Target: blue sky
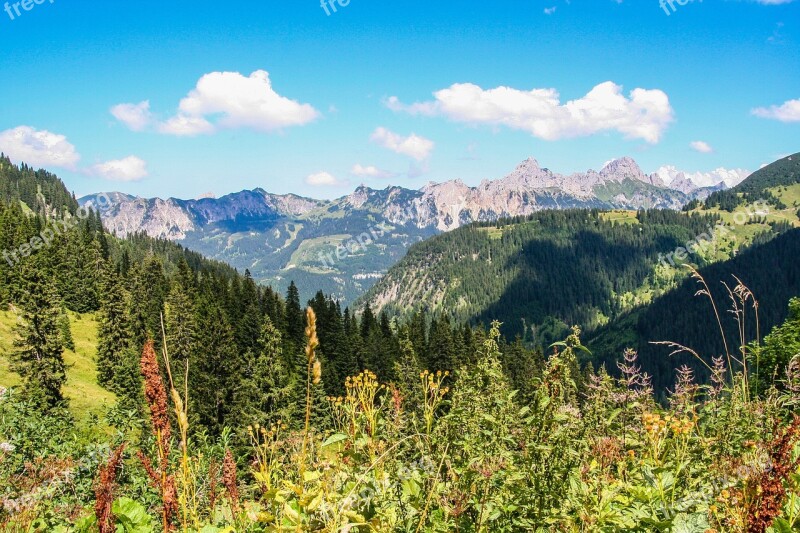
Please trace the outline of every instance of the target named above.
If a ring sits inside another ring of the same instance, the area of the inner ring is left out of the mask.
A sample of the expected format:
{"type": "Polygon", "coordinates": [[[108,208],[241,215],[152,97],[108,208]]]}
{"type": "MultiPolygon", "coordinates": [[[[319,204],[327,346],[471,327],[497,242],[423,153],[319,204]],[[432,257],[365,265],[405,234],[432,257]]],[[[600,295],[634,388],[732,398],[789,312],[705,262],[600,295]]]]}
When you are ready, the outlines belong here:
{"type": "Polygon", "coordinates": [[[751,169],[800,149],[800,0],[708,0],[662,8],[657,0],[496,0],[492,2],[352,0],[328,16],[318,0],[171,1],[101,2],[59,0],[13,5],[0,16],[0,151],[56,172],[79,194],[113,189],[148,196],[196,197],[208,192],[218,195],[255,187],[316,197],[342,196],[361,182],[379,189],[391,183],[416,188],[428,182],[459,178],[469,184],[505,175],[526,157],[536,157],[543,166],[565,173],[600,167],[608,159],[630,154],[649,173],[666,164],[691,172],[738,168],[751,169]]]}

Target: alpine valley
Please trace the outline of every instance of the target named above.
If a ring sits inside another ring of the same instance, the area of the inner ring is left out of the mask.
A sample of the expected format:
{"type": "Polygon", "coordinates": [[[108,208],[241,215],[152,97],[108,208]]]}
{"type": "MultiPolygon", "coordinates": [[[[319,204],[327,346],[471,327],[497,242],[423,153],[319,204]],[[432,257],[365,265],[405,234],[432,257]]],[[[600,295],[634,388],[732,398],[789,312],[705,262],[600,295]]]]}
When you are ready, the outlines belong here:
{"type": "MultiPolygon", "coordinates": [[[[687,174],[667,166],[648,176],[631,157],[609,161],[601,170],[563,175],[542,167],[535,159],[526,160],[504,178],[485,181],[471,188],[458,179],[441,183],[430,183],[418,191],[392,185],[380,191],[361,185],[352,194],[333,200],[318,200],[292,195],[276,195],[259,188],[216,198],[188,200],[135,197],[121,193],[109,193],[113,205],[103,213],[105,227],[122,237],[139,232],[177,242],[212,259],[223,261],[242,271],[249,270],[254,279],[284,292],[293,279],[302,290],[319,289],[347,304],[366,292],[398,262],[412,245],[433,236],[475,222],[489,222],[504,218],[526,216],[547,209],[589,208],[635,210],[645,208],[679,209],[693,199],[703,200],[713,192],[733,187],[749,175],[748,171],[720,169],[708,174],[687,174]]],[[[82,204],[95,200],[96,194],[79,199],[82,204]]],[[[314,295],[310,292],[300,292],[305,300],[314,295]]]]}

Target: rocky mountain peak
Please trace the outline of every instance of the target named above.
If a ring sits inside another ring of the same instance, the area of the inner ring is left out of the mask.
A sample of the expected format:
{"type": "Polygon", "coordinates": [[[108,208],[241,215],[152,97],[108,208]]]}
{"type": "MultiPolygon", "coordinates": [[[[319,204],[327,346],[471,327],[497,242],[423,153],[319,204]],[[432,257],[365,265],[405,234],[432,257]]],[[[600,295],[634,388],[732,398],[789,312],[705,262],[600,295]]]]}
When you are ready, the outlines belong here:
{"type": "Polygon", "coordinates": [[[629,157],[624,157],[613,160],[605,165],[598,174],[603,177],[615,181],[623,181],[626,179],[634,179],[648,183],[652,182],[644,173],[636,161],[629,157]]]}

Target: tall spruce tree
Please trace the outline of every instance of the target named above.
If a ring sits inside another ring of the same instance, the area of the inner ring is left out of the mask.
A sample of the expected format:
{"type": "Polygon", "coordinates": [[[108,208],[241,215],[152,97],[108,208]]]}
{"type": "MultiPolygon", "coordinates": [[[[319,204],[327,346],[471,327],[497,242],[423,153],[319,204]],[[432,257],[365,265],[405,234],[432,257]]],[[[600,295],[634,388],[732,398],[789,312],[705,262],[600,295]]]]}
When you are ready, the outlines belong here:
{"type": "Polygon", "coordinates": [[[197,413],[199,423],[215,435],[219,435],[227,423],[233,424],[236,420],[234,401],[236,388],[240,379],[240,359],[238,355],[234,331],[226,314],[219,302],[208,294],[199,305],[199,324],[198,361],[190,371],[190,383],[192,387],[192,412],[197,413]]]}
{"type": "Polygon", "coordinates": [[[198,334],[198,326],[194,301],[179,280],[175,280],[165,302],[165,314],[166,342],[176,386],[180,387],[186,378],[186,371],[196,354],[198,334]]]}
{"type": "Polygon", "coordinates": [[[304,314],[300,304],[299,291],[293,280],[287,291],[285,316],[286,318],[286,327],[287,341],[291,344],[294,350],[302,349],[305,343],[305,338],[304,334],[305,322],[304,314]]]}
{"type": "Polygon", "coordinates": [[[98,330],[97,365],[98,382],[102,386],[114,392],[119,392],[114,381],[115,374],[123,364],[123,355],[130,342],[130,331],[126,297],[120,279],[113,270],[107,268],[103,288],[103,297],[98,318],[99,325],[98,330]]]}
{"type": "Polygon", "coordinates": [[[63,356],[63,338],[59,322],[61,315],[61,305],[54,284],[34,265],[26,266],[25,280],[27,290],[26,295],[20,303],[21,312],[20,323],[15,329],[18,338],[14,342],[15,349],[11,354],[12,370],[22,376],[25,383],[25,394],[43,408],[52,408],[64,403],[62,387],[66,381],[66,368],[63,356]]]}

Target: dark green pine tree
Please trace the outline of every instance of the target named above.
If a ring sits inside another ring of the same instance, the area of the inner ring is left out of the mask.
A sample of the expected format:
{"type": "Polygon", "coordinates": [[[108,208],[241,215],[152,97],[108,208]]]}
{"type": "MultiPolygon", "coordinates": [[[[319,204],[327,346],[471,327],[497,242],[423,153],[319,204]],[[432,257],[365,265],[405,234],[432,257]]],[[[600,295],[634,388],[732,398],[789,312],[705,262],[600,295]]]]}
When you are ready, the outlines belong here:
{"type": "Polygon", "coordinates": [[[367,339],[373,331],[378,330],[378,324],[375,318],[375,316],[370,306],[368,304],[365,308],[361,318],[360,332],[363,339],[367,339]]]}
{"type": "Polygon", "coordinates": [[[204,296],[199,306],[199,324],[198,361],[190,371],[190,378],[193,394],[190,398],[193,407],[192,412],[197,413],[199,423],[214,435],[220,435],[226,424],[232,425],[237,423],[234,403],[235,391],[239,384],[241,360],[238,356],[234,330],[218,300],[212,294],[204,296]]]}
{"type": "Polygon", "coordinates": [[[245,401],[240,414],[242,421],[248,425],[260,424],[263,426],[282,421],[288,422],[299,417],[297,406],[291,404],[291,381],[285,365],[282,350],[282,335],[273,324],[270,318],[266,316],[260,338],[260,352],[253,362],[252,379],[242,383],[240,398],[245,401]]]}
{"type": "Polygon", "coordinates": [[[453,332],[449,318],[445,316],[438,319],[433,319],[430,330],[427,354],[427,369],[432,372],[441,371],[450,371],[455,373],[457,364],[453,338],[453,332]]]}
{"type": "Polygon", "coordinates": [[[518,391],[517,399],[524,403],[530,402],[534,397],[534,379],[541,376],[544,369],[544,359],[539,350],[532,350],[525,347],[520,337],[512,344],[501,343],[503,369],[510,382],[513,389],[518,391]]]}
{"type": "Polygon", "coordinates": [[[323,380],[326,385],[326,392],[331,396],[340,396],[344,394],[344,383],[347,376],[357,375],[358,371],[357,361],[349,347],[349,340],[345,333],[345,329],[341,312],[339,305],[330,298],[326,298],[320,290],[309,304],[315,311],[317,318],[317,332],[320,342],[318,356],[323,362],[323,380]]]}
{"type": "Polygon", "coordinates": [[[259,339],[263,323],[262,310],[260,303],[260,297],[258,289],[249,271],[246,270],[244,280],[241,287],[241,294],[239,298],[239,304],[241,313],[236,324],[236,331],[238,344],[240,353],[250,352],[256,355],[259,351],[259,339]]]}
{"type": "Polygon", "coordinates": [[[400,335],[399,346],[399,356],[395,364],[394,373],[396,377],[395,382],[409,410],[413,412],[419,408],[422,402],[422,394],[420,378],[421,370],[419,360],[413,346],[410,336],[408,328],[404,328],[400,335]]]}
{"type": "Polygon", "coordinates": [[[131,333],[134,346],[144,346],[145,341],[150,337],[160,344],[162,339],[161,320],[165,300],[169,290],[169,284],[164,274],[163,264],[158,257],[151,255],[145,259],[141,267],[135,262],[131,269],[129,278],[131,296],[130,301],[131,333]]]}
{"type": "Polygon", "coordinates": [[[169,355],[173,377],[177,389],[182,390],[188,367],[194,362],[197,350],[198,328],[195,306],[194,302],[179,280],[175,280],[165,302],[165,313],[164,318],[166,333],[166,344],[169,355]]]}
{"type": "Polygon", "coordinates": [[[263,425],[275,423],[281,420],[290,420],[296,416],[296,406],[290,404],[291,381],[283,359],[283,340],[280,332],[273,324],[269,317],[265,317],[260,339],[261,351],[260,355],[256,362],[254,377],[254,382],[259,395],[258,410],[261,414],[259,422],[263,425]]]}
{"type": "Polygon", "coordinates": [[[14,342],[15,349],[11,354],[11,368],[23,378],[25,385],[25,394],[43,409],[59,406],[65,402],[61,389],[66,381],[66,369],[63,356],[64,349],[59,321],[61,314],[61,303],[52,282],[34,265],[27,267],[24,276],[27,288],[27,296],[20,301],[21,319],[15,330],[18,338],[14,342]]]}
{"type": "Polygon", "coordinates": [[[66,310],[62,306],[59,318],[59,326],[62,338],[62,343],[65,349],[73,351],[75,350],[75,344],[71,329],[69,316],[66,310]]]}
{"type": "Polygon", "coordinates": [[[71,310],[82,313],[94,311],[99,308],[99,302],[98,291],[103,260],[99,243],[88,236],[86,228],[84,224],[80,229],[72,232],[67,238],[67,245],[65,249],[65,264],[60,277],[65,280],[62,284],[62,292],[66,306],[71,310]]]}
{"type": "Polygon", "coordinates": [[[131,325],[129,313],[127,295],[120,277],[110,265],[106,265],[103,276],[101,308],[98,317],[99,324],[98,331],[97,362],[98,381],[100,385],[115,393],[120,407],[138,411],[142,409],[142,399],[141,395],[142,379],[139,363],[142,346],[135,344],[131,338],[131,325]]]}
{"type": "Polygon", "coordinates": [[[286,333],[288,344],[290,344],[293,351],[302,350],[305,345],[305,338],[304,334],[305,324],[305,320],[304,313],[301,307],[298,288],[292,280],[287,292],[285,317],[286,319],[286,333]]]}

